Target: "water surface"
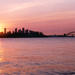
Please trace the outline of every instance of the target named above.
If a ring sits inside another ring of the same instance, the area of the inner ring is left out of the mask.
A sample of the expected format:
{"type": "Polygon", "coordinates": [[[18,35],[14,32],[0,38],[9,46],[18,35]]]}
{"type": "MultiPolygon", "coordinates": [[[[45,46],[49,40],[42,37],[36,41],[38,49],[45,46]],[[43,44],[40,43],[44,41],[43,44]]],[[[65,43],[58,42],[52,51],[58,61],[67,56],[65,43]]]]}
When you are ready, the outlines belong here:
{"type": "Polygon", "coordinates": [[[20,38],[16,39],[10,38],[12,39],[5,38],[7,39],[0,39],[0,75],[75,75],[75,38],[20,38]]]}

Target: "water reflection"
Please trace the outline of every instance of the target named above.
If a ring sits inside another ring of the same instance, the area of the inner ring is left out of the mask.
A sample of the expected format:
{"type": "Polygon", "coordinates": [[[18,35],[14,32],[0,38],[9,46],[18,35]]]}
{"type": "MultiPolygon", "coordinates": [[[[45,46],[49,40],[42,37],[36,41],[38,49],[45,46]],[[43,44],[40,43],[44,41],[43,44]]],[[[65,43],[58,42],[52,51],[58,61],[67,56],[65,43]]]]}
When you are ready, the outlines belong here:
{"type": "Polygon", "coordinates": [[[42,39],[38,38],[40,39],[0,39],[0,75],[74,75],[75,73],[75,45],[74,47],[75,43],[74,41],[75,39],[63,39],[61,38],[57,39],[51,38],[53,39],[42,39]],[[11,44],[10,42],[11,40],[11,44]]]}

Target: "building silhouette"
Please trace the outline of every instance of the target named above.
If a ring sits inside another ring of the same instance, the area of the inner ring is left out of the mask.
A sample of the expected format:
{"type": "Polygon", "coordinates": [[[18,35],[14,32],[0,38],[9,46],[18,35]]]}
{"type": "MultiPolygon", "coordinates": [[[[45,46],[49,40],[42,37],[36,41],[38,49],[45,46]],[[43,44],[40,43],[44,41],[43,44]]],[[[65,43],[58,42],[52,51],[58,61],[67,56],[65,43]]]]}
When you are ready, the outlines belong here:
{"type": "Polygon", "coordinates": [[[24,28],[20,29],[15,28],[15,30],[11,32],[12,31],[8,31],[8,33],[6,28],[4,28],[4,33],[2,32],[0,32],[0,38],[27,38],[40,37],[74,37],[74,34],[75,32],[71,32],[67,34],[64,33],[63,35],[46,35],[41,32],[30,30],[26,29],[23,27],[24,28]]]}
{"type": "Polygon", "coordinates": [[[26,32],[25,31],[24,27],[23,29],[22,27],[22,33],[26,32]]]}
{"type": "Polygon", "coordinates": [[[4,34],[6,34],[6,28],[4,28],[4,34]]]}
{"type": "Polygon", "coordinates": [[[17,28],[15,28],[15,33],[17,33],[17,28]]]}

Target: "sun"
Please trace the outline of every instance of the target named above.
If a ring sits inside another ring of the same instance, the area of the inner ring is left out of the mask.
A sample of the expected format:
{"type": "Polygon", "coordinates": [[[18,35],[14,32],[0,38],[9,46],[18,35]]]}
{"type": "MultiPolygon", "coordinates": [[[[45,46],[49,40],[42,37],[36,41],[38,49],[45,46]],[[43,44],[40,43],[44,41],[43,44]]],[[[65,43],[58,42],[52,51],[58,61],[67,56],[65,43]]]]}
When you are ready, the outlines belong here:
{"type": "Polygon", "coordinates": [[[0,32],[3,32],[4,30],[4,24],[0,24],[0,32]]]}
{"type": "Polygon", "coordinates": [[[3,32],[3,28],[0,27],[0,32],[3,32]]]}

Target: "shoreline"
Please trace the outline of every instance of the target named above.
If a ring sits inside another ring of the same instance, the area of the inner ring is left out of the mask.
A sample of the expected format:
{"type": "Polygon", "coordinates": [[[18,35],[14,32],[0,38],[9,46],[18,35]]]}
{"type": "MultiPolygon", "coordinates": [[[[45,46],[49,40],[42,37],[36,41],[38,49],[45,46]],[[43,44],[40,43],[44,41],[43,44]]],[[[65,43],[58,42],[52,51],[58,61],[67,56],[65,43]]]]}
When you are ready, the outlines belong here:
{"type": "Polygon", "coordinates": [[[0,37],[1,38],[75,38],[75,36],[46,36],[48,37],[44,36],[46,37],[0,37]]]}

